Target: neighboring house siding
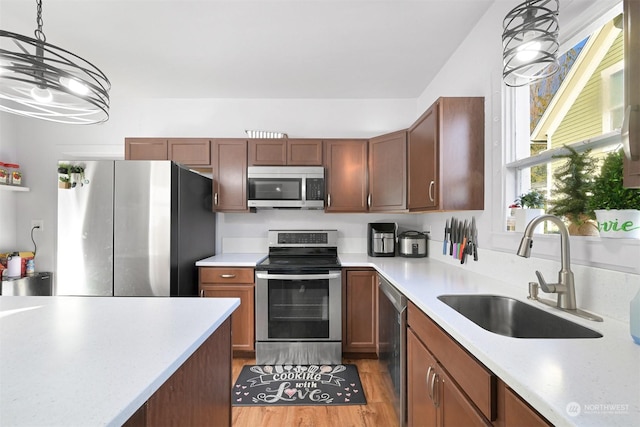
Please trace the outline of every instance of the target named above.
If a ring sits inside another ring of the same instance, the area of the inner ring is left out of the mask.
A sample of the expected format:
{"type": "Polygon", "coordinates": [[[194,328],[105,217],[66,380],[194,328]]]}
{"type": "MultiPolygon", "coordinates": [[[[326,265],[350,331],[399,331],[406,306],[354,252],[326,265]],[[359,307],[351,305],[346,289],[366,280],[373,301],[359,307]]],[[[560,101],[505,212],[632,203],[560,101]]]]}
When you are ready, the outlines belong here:
{"type": "Polygon", "coordinates": [[[602,134],[602,111],[601,72],[616,63],[623,60],[623,39],[622,32],[616,39],[600,64],[574,103],[558,128],[551,138],[551,147],[558,147],[570,143],[585,140],[602,134]]]}

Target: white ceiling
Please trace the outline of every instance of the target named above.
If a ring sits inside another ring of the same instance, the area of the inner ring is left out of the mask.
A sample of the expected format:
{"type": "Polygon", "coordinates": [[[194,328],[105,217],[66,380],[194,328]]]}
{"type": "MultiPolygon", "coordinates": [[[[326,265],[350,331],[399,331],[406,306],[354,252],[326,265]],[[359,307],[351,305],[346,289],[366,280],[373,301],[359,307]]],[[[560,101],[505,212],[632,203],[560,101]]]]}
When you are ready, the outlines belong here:
{"type": "MultiPolygon", "coordinates": [[[[98,66],[111,80],[114,93],[146,97],[183,98],[417,98],[494,0],[280,0],[216,0],[200,1],[178,0],[161,1],[143,0],[43,0],[44,32],[49,42],[81,56],[98,66]]],[[[0,0],[0,28],[33,37],[36,9],[34,0],[0,0]]]]}

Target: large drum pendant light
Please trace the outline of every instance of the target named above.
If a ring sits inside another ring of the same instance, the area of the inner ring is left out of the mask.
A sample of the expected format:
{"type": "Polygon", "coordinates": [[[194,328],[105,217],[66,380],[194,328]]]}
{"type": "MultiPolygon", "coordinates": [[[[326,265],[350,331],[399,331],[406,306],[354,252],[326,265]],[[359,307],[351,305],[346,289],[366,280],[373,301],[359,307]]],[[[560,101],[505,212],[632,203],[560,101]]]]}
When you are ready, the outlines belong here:
{"type": "Polygon", "coordinates": [[[0,30],[0,110],[25,116],[62,123],[75,124],[92,124],[104,122],[109,119],[109,98],[110,82],[102,71],[86,60],[68,51],[48,43],[42,29],[42,0],[37,0],[37,27],[34,38],[6,31],[0,30]]]}
{"type": "Polygon", "coordinates": [[[559,68],[557,55],[559,46],[558,39],[559,26],[558,21],[559,0],[531,0],[524,2],[513,9],[504,17],[502,38],[503,50],[503,80],[507,86],[523,86],[547,77],[555,73],[559,68]]]}

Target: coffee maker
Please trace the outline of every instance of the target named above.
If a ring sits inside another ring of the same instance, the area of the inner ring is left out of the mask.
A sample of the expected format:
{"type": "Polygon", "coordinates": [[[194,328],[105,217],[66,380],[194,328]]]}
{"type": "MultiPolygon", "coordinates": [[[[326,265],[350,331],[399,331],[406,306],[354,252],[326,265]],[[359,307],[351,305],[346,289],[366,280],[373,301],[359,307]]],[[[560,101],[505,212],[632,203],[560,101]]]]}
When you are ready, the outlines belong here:
{"type": "Polygon", "coordinates": [[[391,257],[395,256],[396,248],[396,243],[397,223],[368,223],[368,255],[374,257],[391,257]]]}

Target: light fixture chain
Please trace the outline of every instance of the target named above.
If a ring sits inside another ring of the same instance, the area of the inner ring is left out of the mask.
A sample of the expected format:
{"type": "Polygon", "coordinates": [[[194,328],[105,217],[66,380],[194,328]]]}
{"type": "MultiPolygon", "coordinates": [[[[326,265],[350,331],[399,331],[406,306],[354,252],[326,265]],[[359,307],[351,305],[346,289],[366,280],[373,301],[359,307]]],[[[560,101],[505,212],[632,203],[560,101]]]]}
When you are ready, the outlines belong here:
{"type": "Polygon", "coordinates": [[[42,42],[46,42],[46,37],[43,31],[42,30],[43,25],[42,12],[42,0],[36,0],[37,6],[37,17],[36,21],[37,25],[37,29],[33,32],[38,40],[42,42]]]}

